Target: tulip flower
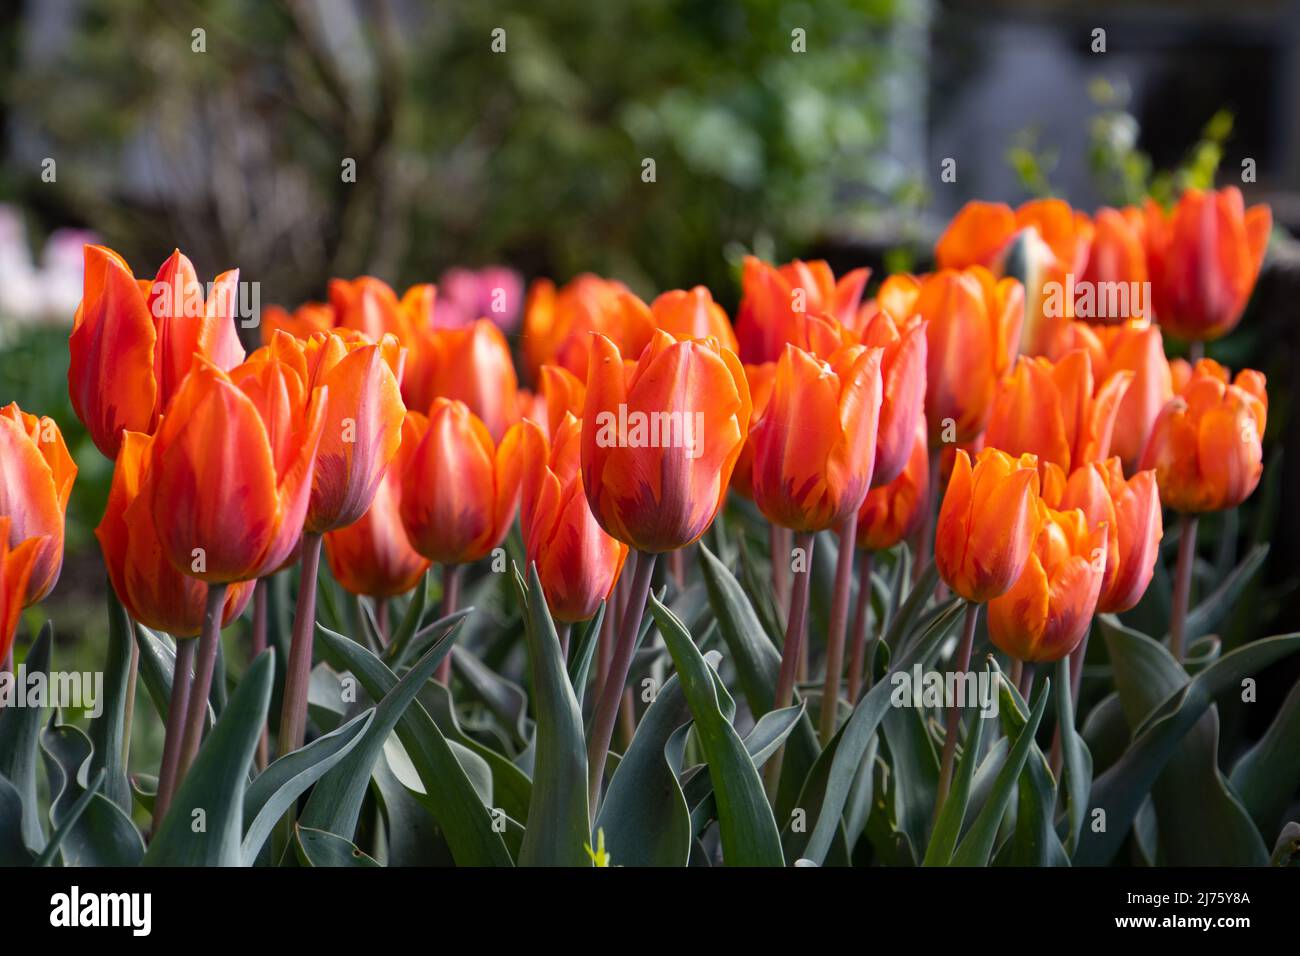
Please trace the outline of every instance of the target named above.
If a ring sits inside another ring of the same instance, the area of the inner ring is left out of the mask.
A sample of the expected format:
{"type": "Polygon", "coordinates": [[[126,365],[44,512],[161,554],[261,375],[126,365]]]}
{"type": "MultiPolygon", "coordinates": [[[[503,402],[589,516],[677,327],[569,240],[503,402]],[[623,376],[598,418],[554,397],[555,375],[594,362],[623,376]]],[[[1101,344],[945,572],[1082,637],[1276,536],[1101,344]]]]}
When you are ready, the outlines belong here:
{"type": "Polygon", "coordinates": [[[425,335],[416,348],[418,356],[409,380],[403,385],[403,394],[411,408],[426,411],[437,397],[461,401],[484,423],[495,441],[499,441],[518,417],[518,383],[506,338],[498,327],[486,319],[481,319],[461,328],[439,328],[425,335]]]}
{"type": "Polygon", "coordinates": [[[1076,348],[1087,348],[1095,377],[1103,381],[1119,371],[1133,372],[1133,378],[1119,403],[1109,449],[1121,459],[1127,474],[1133,473],[1156,417],[1174,392],[1171,362],[1166,360],[1160,326],[1148,323],[1136,321],[1112,327],[1100,327],[1074,322],[1065,327],[1048,356],[1055,361],[1076,348]]]}
{"type": "Polygon", "coordinates": [[[825,314],[844,326],[853,326],[870,270],[863,268],[853,270],[836,280],[828,264],[823,261],[804,262],[797,260],[780,267],[774,267],[752,256],[746,256],[742,276],[742,298],[737,315],[736,328],[740,357],[747,365],[779,360],[786,343],[800,344],[796,327],[801,317],[813,314],[825,314]]]}
{"type": "Polygon", "coordinates": [[[881,362],[882,396],[872,485],[879,487],[891,483],[903,472],[913,452],[915,423],[923,413],[927,382],[926,375],[927,354],[926,323],[915,316],[907,322],[899,322],[884,309],[869,320],[862,334],[862,344],[871,347],[883,347],[884,351],[881,362]]]}
{"type": "MultiPolygon", "coordinates": [[[[116,461],[105,514],[95,530],[115,593],[134,621],[179,638],[192,638],[201,633],[208,588],[202,580],[180,571],[164,555],[151,503],[152,491],[148,469],[154,438],[140,432],[126,432],[116,461]]],[[[221,626],[227,626],[242,613],[253,593],[252,581],[232,585],[225,593],[221,626]]]]}
{"type": "Polygon", "coordinates": [[[269,305],[262,311],[261,328],[261,336],[263,345],[269,345],[278,330],[299,339],[305,339],[317,332],[328,331],[335,326],[335,312],[330,304],[318,302],[306,302],[291,312],[277,305],[269,305]]]}
{"type": "Polygon", "coordinates": [[[635,363],[625,361],[617,344],[603,334],[592,337],[582,432],[581,457],[583,486],[593,515],[608,535],[638,550],[624,616],[588,738],[589,795],[595,807],[618,706],[627,677],[651,581],[655,555],[694,543],[706,530],[722,505],[749,427],[751,408],[748,386],[739,358],[713,340],[678,339],[658,329],[635,363]]]}
{"type": "Polygon", "coordinates": [[[1162,502],[1183,513],[1200,513],[1223,510],[1237,506],[1253,492],[1262,474],[1262,435],[1266,423],[1267,401],[1264,376],[1252,370],[1242,370],[1230,384],[1227,370],[1210,360],[1200,361],[1180,394],[1167,403],[1155,422],[1141,460],[1141,468],[1155,468],[1162,502]]]}
{"type": "Polygon", "coordinates": [[[1023,287],[1013,278],[998,280],[985,268],[976,266],[963,270],[945,270],[925,277],[892,276],[883,284],[877,301],[893,315],[920,316],[926,323],[927,352],[926,369],[926,414],[932,446],[972,441],[984,429],[996,383],[1006,374],[1015,359],[1023,313],[1023,287]]]}
{"type": "Polygon", "coordinates": [[[1077,284],[1082,294],[1075,297],[1073,314],[1083,321],[1103,325],[1116,325],[1137,319],[1151,320],[1154,304],[1147,299],[1148,271],[1143,241],[1145,226],[1142,212],[1133,206],[1120,210],[1102,207],[1093,216],[1094,232],[1085,269],[1077,284]]]}
{"type": "Polygon", "coordinates": [[[627,546],[604,533],[592,514],[583,491],[580,470],[581,421],[567,413],[549,442],[543,430],[531,420],[523,422],[520,520],[527,562],[536,566],[554,620],[565,624],[590,619],[614,588],[627,553],[627,546]]]}
{"type": "Polygon", "coordinates": [[[582,460],[585,489],[594,514],[607,533],[642,552],[659,553],[687,546],[702,536],[721,506],[749,426],[751,405],[743,369],[733,353],[711,340],[678,340],[659,330],[635,364],[625,363],[616,344],[605,336],[596,336],[592,347],[583,420],[582,460]]]}
{"type": "Polygon", "coordinates": [[[1108,552],[1097,608],[1099,613],[1118,613],[1134,607],[1145,592],[1153,576],[1163,530],[1160,499],[1154,471],[1143,471],[1126,480],[1119,459],[1113,457],[1104,462],[1095,462],[1076,470],[1065,483],[1059,496],[1050,493],[1045,481],[1043,499],[1053,508],[1082,511],[1090,526],[1107,525],[1108,552]]]}
{"type": "Polygon", "coordinates": [[[72,405],[97,447],[109,458],[115,458],[124,429],[153,433],[159,418],[199,356],[224,371],[232,368],[245,358],[234,324],[238,284],[238,269],[219,275],[206,302],[192,264],[176,250],[160,269],[153,283],[137,282],[122,257],[102,246],[85,246],[84,296],[76,314],[70,340],[69,391],[72,405]]]}
{"type": "Polygon", "coordinates": [[[77,468],[69,454],[59,429],[53,419],[24,413],[15,402],[0,410],[0,515],[8,519],[7,547],[16,554],[29,539],[36,539],[35,553],[19,607],[41,601],[56,585],[62,566],[66,510],[77,468]]]}
{"type": "Polygon", "coordinates": [[[407,593],[420,584],[431,563],[411,547],[400,518],[402,473],[401,449],[390,464],[367,511],[356,522],[324,534],[324,548],[331,571],[342,587],[351,593],[376,598],[387,598],[407,593]]]}
{"type": "Polygon", "coordinates": [[[672,290],[664,292],[653,301],[649,307],[651,316],[656,326],[678,338],[716,338],[722,346],[734,352],[738,351],[736,336],[725,311],[714,301],[710,291],[701,285],[688,290],[672,290]]]}
{"type": "Polygon", "coordinates": [[[539,279],[531,287],[525,307],[523,335],[523,354],[530,378],[535,381],[542,364],[560,365],[578,377],[585,377],[588,367],[591,333],[597,332],[611,339],[625,356],[634,357],[640,354],[654,332],[653,320],[646,310],[635,308],[634,299],[623,299],[629,291],[623,283],[583,273],[558,290],[550,280],[539,279]]]}
{"type": "Polygon", "coordinates": [[[556,434],[567,415],[572,415],[580,420],[585,403],[586,388],[584,381],[562,367],[546,365],[539,370],[540,384],[539,394],[532,396],[532,411],[521,414],[521,418],[528,417],[541,427],[548,437],[556,434]]]}
{"type": "Polygon", "coordinates": [[[1081,510],[1059,511],[1043,506],[1041,524],[1021,573],[1007,592],[989,601],[988,632],[995,646],[1019,660],[1028,663],[1054,662],[1071,653],[1084,637],[1094,614],[1102,585],[1108,532],[1106,524],[1091,526],[1081,510]]]}
{"type": "Polygon", "coordinates": [[[1214,341],[1237,327],[1263,263],[1272,222],[1270,208],[1260,205],[1245,209],[1241,192],[1235,186],[1216,191],[1187,190],[1169,213],[1148,199],[1146,210],[1146,250],[1156,316],[1162,327],[1178,337],[1193,341],[1214,341]]]}
{"type": "Polygon", "coordinates": [[[6,515],[0,515],[0,666],[8,661],[12,647],[21,611],[24,606],[29,581],[40,550],[46,539],[42,537],[25,539],[16,546],[11,545],[12,519],[6,515]]]}
{"type": "Polygon", "coordinates": [[[1042,465],[1048,462],[1058,464],[1067,475],[1074,469],[1108,457],[1113,430],[1120,403],[1134,376],[1130,371],[1116,371],[1094,388],[1091,358],[1086,349],[1074,350],[1055,363],[1045,358],[1020,357],[1014,372],[997,387],[984,436],[986,444],[1014,455],[1035,454],[1042,465]]]}
{"type": "Polygon", "coordinates": [[[403,305],[392,288],[382,280],[369,276],[362,276],[351,280],[331,279],[328,285],[329,300],[335,314],[335,327],[359,332],[372,342],[378,342],[385,334],[392,334],[402,343],[410,342],[415,332],[415,317],[403,305]]]}
{"type": "Polygon", "coordinates": [[[974,603],[985,603],[1005,593],[1021,575],[1037,530],[1039,481],[1037,458],[1029,454],[1014,457],[991,447],[980,452],[973,467],[967,453],[959,450],[941,507],[936,530],[935,557],[941,577],[953,592],[974,603]]]}
{"type": "Polygon", "coordinates": [[[427,418],[416,412],[407,412],[401,442],[410,449],[402,452],[402,478],[399,514],[413,549],[431,561],[451,565],[474,562],[488,555],[504,538],[513,520],[518,498],[520,468],[518,426],[511,426],[498,447],[484,425],[463,402],[443,398],[435,399],[427,418]]]}

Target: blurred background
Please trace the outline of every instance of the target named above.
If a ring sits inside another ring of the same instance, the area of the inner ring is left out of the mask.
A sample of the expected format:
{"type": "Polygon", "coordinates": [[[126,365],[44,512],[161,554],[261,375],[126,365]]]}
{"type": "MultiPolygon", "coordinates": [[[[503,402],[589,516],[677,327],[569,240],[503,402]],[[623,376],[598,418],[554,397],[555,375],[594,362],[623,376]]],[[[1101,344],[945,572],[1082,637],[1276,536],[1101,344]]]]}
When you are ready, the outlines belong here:
{"type": "Polygon", "coordinates": [[[1300,4],[1294,0],[1138,0],[947,2],[927,0],[552,0],[425,3],[408,0],[214,0],[10,0],[0,11],[0,398],[57,418],[82,470],[69,514],[67,563],[55,594],[25,618],[32,632],[48,614],[72,652],[97,667],[104,579],[92,531],[102,511],[111,469],[86,438],[66,399],[67,336],[80,292],[81,244],[92,236],[118,250],[141,276],[150,276],[174,246],[191,256],[204,280],[233,265],[260,285],[262,306],[323,298],[329,277],[375,274],[397,287],[438,279],[451,267],[496,264],[561,281],[588,270],[622,279],[643,295],[702,282],[732,311],[741,255],[827,257],[838,270],[866,263],[876,271],[929,268],[933,242],[949,216],[970,198],[1016,202],[1054,193],[1085,209],[1172,195],[1187,184],[1239,183],[1249,203],[1270,203],[1278,229],[1255,299],[1239,331],[1210,351],[1227,363],[1266,371],[1271,400],[1265,484],[1238,516],[1202,525],[1228,569],[1253,537],[1273,541],[1265,573],[1245,595],[1230,643],[1299,626],[1293,599],[1300,554],[1300,477],[1281,449],[1300,447],[1292,370],[1300,360],[1300,258],[1291,237],[1300,232],[1300,4]],[[955,159],[955,182],[940,179],[944,160],[955,159]],[[643,181],[644,159],[654,159],[654,182],[643,181]]]}

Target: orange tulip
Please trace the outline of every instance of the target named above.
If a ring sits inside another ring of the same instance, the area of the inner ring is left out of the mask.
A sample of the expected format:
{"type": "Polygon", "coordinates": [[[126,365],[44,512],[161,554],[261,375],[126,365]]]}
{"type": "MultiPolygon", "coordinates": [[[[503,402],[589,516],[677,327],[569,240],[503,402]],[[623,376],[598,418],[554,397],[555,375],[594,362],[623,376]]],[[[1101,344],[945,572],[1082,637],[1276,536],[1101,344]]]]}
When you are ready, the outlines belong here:
{"type": "Polygon", "coordinates": [[[1225,335],[1237,325],[1251,294],[1264,258],[1272,222],[1270,209],[1262,204],[1245,210],[1241,192],[1234,186],[1211,193],[1189,188],[1168,214],[1149,199],[1146,208],[1146,247],[1156,318],[1167,331],[1188,340],[1212,341],[1225,335]]]}
{"type": "MultiPolygon", "coordinates": [[[[757,421],[765,410],[770,399],[775,380],[777,363],[769,362],[756,365],[743,365],[751,400],[751,423],[757,421]]],[[[753,500],[753,475],[754,447],[752,423],[732,475],[731,488],[746,498],[753,500]]]]}
{"type": "Polygon", "coordinates": [[[1108,458],[1115,418],[1134,373],[1127,371],[1116,371],[1094,388],[1091,357],[1085,349],[1074,350],[1055,363],[1045,358],[1020,357],[1014,372],[997,387],[985,434],[985,443],[1014,455],[1029,454],[1037,456],[1041,464],[1057,463],[1067,475],[1079,466],[1108,458]]]}
{"type": "Polygon", "coordinates": [[[164,556],[180,571],[213,584],[251,580],[278,569],[290,558],[300,538],[311,495],[316,454],[326,423],[327,389],[308,391],[300,353],[285,348],[292,361],[256,359],[227,373],[201,359],[180,387],[159,427],[147,469],[150,479],[150,505],[164,556]]]}
{"type": "Polygon", "coordinates": [[[583,378],[587,372],[591,332],[597,332],[612,339],[624,355],[638,356],[653,335],[654,323],[648,311],[635,305],[639,300],[622,298],[629,291],[623,283],[583,273],[558,290],[550,280],[540,279],[531,286],[525,306],[523,345],[524,359],[531,379],[535,381],[541,366],[547,364],[558,365],[583,378]]]}
{"type": "Polygon", "coordinates": [[[751,402],[743,369],[736,355],[713,340],[677,340],[659,329],[635,363],[625,363],[617,345],[603,334],[593,337],[582,429],[583,484],[594,516],[608,534],[638,550],[656,553],[682,548],[701,537],[721,506],[750,424],[751,402]]]}
{"type": "Polygon", "coordinates": [[[32,571],[45,538],[28,538],[15,547],[10,545],[12,519],[6,515],[0,515],[0,662],[7,661],[14,639],[21,611],[24,605],[32,571]]]}
{"type": "Polygon", "coordinates": [[[349,593],[379,598],[401,595],[417,587],[431,563],[412,548],[400,518],[403,465],[402,452],[400,447],[377,489],[369,509],[356,522],[324,534],[324,547],[332,574],[349,593]]]}
{"type": "Polygon", "coordinates": [[[524,421],[522,438],[523,468],[521,483],[520,521],[527,563],[536,565],[550,611],[557,621],[572,622],[590,619],[613,589],[629,550],[626,545],[605,534],[592,514],[583,490],[580,471],[581,421],[567,413],[555,432],[553,441],[532,421],[524,421]]]}
{"type": "Polygon", "coordinates": [[[1113,457],[1104,462],[1095,462],[1076,470],[1067,480],[1044,481],[1043,498],[1049,506],[1063,510],[1080,509],[1092,527],[1104,524],[1108,527],[1107,560],[1096,610],[1105,613],[1118,613],[1132,608],[1144,594],[1152,578],[1163,532],[1161,505],[1154,471],[1141,471],[1126,481],[1118,457],[1113,457]],[[1049,492],[1049,484],[1060,486],[1049,492]]]}
{"type": "Polygon", "coordinates": [[[735,331],[739,344],[739,355],[747,365],[778,361],[786,343],[801,344],[797,326],[803,316],[823,313],[844,326],[851,326],[855,320],[870,270],[863,268],[853,270],[836,280],[828,264],[821,260],[808,262],[797,260],[779,267],[774,267],[753,256],[746,256],[742,276],[742,298],[738,312],[735,331]]]}
{"type": "Polygon", "coordinates": [[[1242,370],[1230,384],[1228,370],[1210,359],[1198,362],[1180,393],[1166,404],[1153,426],[1139,467],[1155,469],[1162,502],[1183,513],[1218,511],[1237,506],[1254,492],[1262,474],[1262,435],[1266,425],[1267,401],[1264,375],[1253,370],[1242,370]]]}
{"type": "Polygon", "coordinates": [[[463,402],[440,398],[434,400],[428,416],[408,411],[402,433],[403,452],[400,517],[413,549],[431,561],[446,564],[462,564],[480,560],[501,543],[513,521],[518,499],[521,461],[519,455],[520,426],[511,426],[498,446],[484,425],[463,402]]]}
{"type": "Polygon", "coordinates": [[[291,313],[284,308],[276,305],[269,305],[263,310],[261,324],[261,337],[263,345],[270,344],[276,332],[281,331],[300,339],[305,339],[317,332],[331,330],[335,324],[335,312],[328,303],[308,302],[301,305],[291,313]]]}
{"type": "MultiPolygon", "coordinates": [[[[410,299],[399,300],[393,289],[382,280],[369,276],[362,276],[351,280],[331,279],[328,285],[329,300],[334,312],[334,327],[359,332],[372,342],[377,342],[386,334],[395,335],[401,343],[409,343],[415,333],[417,318],[412,312],[410,299]]],[[[419,286],[406,295],[419,295],[419,286]]]]}
{"type": "Polygon", "coordinates": [[[421,379],[404,385],[403,392],[413,409],[424,410],[438,397],[461,401],[487,426],[494,440],[498,442],[518,417],[518,383],[508,344],[501,330],[490,320],[480,319],[467,326],[432,330],[416,350],[421,353],[415,372],[421,379]]]}
{"type": "Polygon", "coordinates": [[[979,454],[973,468],[968,453],[959,449],[938,517],[934,547],[936,564],[943,579],[954,592],[972,602],[985,603],[1007,592],[1021,575],[1037,532],[1039,520],[1039,478],[1037,462],[1032,454],[1015,458],[997,449],[986,449],[979,454]]]}
{"type": "MultiPolygon", "coordinates": [[[[132,618],[144,625],[180,638],[197,636],[202,628],[208,591],[207,584],[179,571],[164,556],[150,503],[150,477],[146,471],[154,438],[139,432],[125,432],[117,460],[105,513],[96,531],[114,590],[132,618]]],[[[226,589],[222,625],[227,625],[242,613],[253,593],[254,582],[242,582],[226,589]]]]}
{"type": "Polygon", "coordinates": [[[1015,279],[996,280],[987,269],[977,266],[960,271],[946,270],[924,277],[892,276],[883,283],[877,302],[894,315],[920,316],[926,323],[927,352],[926,367],[926,413],[932,445],[962,443],[974,439],[984,428],[997,381],[1005,375],[1015,358],[1023,314],[1023,288],[1015,279]]]}
{"type": "Polygon", "coordinates": [[[926,323],[917,316],[901,323],[882,308],[869,320],[862,333],[862,345],[884,348],[881,364],[883,393],[876,445],[876,457],[872,480],[875,487],[887,485],[902,473],[911,457],[916,421],[923,415],[927,381],[926,376],[927,352],[926,323]]]}
{"type": "Polygon", "coordinates": [[[716,338],[722,346],[736,352],[738,348],[735,333],[725,311],[714,301],[710,292],[706,287],[700,285],[688,290],[672,290],[664,292],[650,304],[650,313],[657,327],[679,338],[716,338]]]}
{"type": "Polygon", "coordinates": [[[1038,663],[1055,662],[1072,652],[1083,638],[1095,612],[1103,578],[1108,531],[1105,525],[1090,526],[1081,510],[1059,511],[1043,506],[1041,524],[1021,574],[1006,593],[988,601],[988,632],[994,645],[1021,661],[1038,663]]]}
{"type": "Polygon", "coordinates": [[[1115,325],[1135,319],[1150,320],[1153,306],[1148,297],[1148,273],[1143,239],[1145,228],[1142,212],[1133,206],[1122,210],[1100,208],[1093,217],[1094,231],[1086,267],[1078,283],[1083,295],[1091,297],[1091,304],[1085,306],[1089,299],[1076,297],[1074,314],[1084,321],[1101,325],[1115,325]]]}
{"type": "Polygon", "coordinates": [[[841,349],[824,361],[788,343],[777,365],[771,395],[762,415],[755,420],[750,433],[754,445],[752,477],[754,500],[764,515],[776,524],[804,533],[837,527],[860,508],[870,486],[875,457],[876,436],[883,391],[880,370],[883,350],[856,346],[841,349]]]}
{"type": "Polygon", "coordinates": [[[36,552],[21,605],[30,605],[44,598],[55,586],[61,570],[67,504],[77,471],[54,419],[26,414],[14,402],[0,410],[0,515],[8,519],[7,545],[14,554],[30,539],[37,539],[36,552]]]}
{"type": "Polygon", "coordinates": [[[77,311],[70,339],[69,391],[72,404],[102,454],[115,458],[124,429],[150,433],[199,355],[225,371],[245,358],[234,324],[238,290],[238,269],[219,275],[206,302],[192,264],[177,250],[162,266],[153,282],[137,281],[122,258],[104,246],[85,246],[83,299],[77,311]]]}
{"type": "Polygon", "coordinates": [[[913,432],[913,447],[904,469],[891,483],[871,488],[859,511],[856,541],[858,547],[871,551],[882,551],[893,547],[918,529],[929,501],[929,463],[928,442],[923,418],[918,415],[913,432]]]}

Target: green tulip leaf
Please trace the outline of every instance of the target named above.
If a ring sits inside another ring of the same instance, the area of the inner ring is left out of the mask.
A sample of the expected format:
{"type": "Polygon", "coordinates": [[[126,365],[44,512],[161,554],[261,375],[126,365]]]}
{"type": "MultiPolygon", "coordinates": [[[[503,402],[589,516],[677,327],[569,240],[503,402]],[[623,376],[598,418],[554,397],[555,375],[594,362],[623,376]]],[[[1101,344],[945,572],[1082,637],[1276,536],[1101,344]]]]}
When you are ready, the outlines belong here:
{"type": "Polygon", "coordinates": [[[295,827],[293,849],[300,865],[307,867],[378,867],[379,863],[359,849],[348,840],[335,834],[298,825],[295,827]]]}
{"type": "MultiPolygon", "coordinates": [[[[36,852],[46,844],[45,832],[40,816],[37,794],[37,751],[42,719],[42,708],[31,706],[6,706],[0,710],[0,773],[18,793],[21,801],[21,830],[26,848],[36,852]]],[[[36,673],[49,675],[54,628],[47,622],[32,645],[22,666],[29,680],[36,673]]],[[[17,673],[11,676],[16,681],[17,673]]]]}

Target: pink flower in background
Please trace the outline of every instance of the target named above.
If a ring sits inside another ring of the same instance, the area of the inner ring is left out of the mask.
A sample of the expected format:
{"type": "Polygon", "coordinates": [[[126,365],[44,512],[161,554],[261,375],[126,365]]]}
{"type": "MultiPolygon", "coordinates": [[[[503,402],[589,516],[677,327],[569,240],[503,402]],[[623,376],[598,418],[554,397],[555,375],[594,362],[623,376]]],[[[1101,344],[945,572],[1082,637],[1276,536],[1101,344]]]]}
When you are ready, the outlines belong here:
{"type": "Polygon", "coordinates": [[[34,262],[21,212],[14,206],[0,205],[0,330],[11,324],[36,322],[69,323],[82,295],[83,244],[99,241],[92,233],[71,229],[57,229],[48,236],[38,264],[34,262]]]}
{"type": "Polygon", "coordinates": [[[523,296],[523,280],[517,272],[502,266],[488,266],[476,271],[460,267],[453,267],[445,272],[438,284],[438,296],[434,314],[434,326],[444,328],[451,328],[467,326],[480,318],[487,318],[505,332],[514,331],[520,318],[523,296]]]}

